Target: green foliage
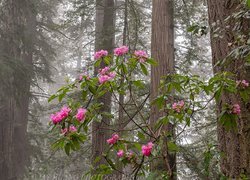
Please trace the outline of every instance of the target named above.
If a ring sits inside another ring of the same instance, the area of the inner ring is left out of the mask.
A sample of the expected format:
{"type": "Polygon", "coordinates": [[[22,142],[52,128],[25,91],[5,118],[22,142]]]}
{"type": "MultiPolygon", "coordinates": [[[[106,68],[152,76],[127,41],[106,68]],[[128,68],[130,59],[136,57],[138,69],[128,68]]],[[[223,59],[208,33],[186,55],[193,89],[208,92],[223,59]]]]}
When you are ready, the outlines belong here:
{"type": "Polygon", "coordinates": [[[246,3],[249,9],[250,9],[250,0],[246,0],[246,3]]]}
{"type": "MultiPolygon", "coordinates": [[[[207,110],[209,103],[215,100],[219,103],[224,93],[235,94],[241,92],[243,100],[249,98],[249,88],[240,88],[235,81],[235,76],[231,73],[227,72],[223,72],[205,81],[198,76],[192,76],[176,74],[167,75],[162,79],[159,91],[159,96],[152,102],[151,106],[156,105],[163,116],[159,118],[153,128],[142,114],[143,108],[147,104],[143,103],[139,106],[136,105],[135,115],[131,115],[131,112],[127,112],[125,106],[123,108],[130,121],[138,128],[135,130],[135,138],[133,141],[127,140],[125,136],[114,143],[110,144],[109,148],[103,156],[108,164],[101,164],[97,171],[97,175],[93,176],[94,179],[99,179],[117,169],[116,164],[117,158],[114,155],[120,150],[124,151],[124,155],[118,159],[125,165],[133,164],[135,168],[133,172],[135,176],[139,175],[144,176],[149,171],[147,163],[144,162],[146,157],[150,163],[153,157],[159,158],[164,151],[163,147],[167,147],[170,152],[175,153],[180,151],[179,145],[169,132],[162,131],[162,127],[170,123],[175,126],[182,125],[184,131],[186,127],[190,126],[196,114],[207,110]],[[152,139],[154,146],[149,158],[142,154],[142,146],[148,139],[152,139]],[[138,115],[142,116],[140,123],[134,118],[138,115]],[[166,136],[168,140],[166,144],[165,140],[166,136]],[[202,99],[206,95],[206,100],[202,99]]],[[[101,122],[101,117],[105,117],[109,119],[115,119],[115,114],[102,111],[103,104],[99,103],[98,99],[108,92],[111,93],[115,100],[118,101],[117,94],[125,94],[129,92],[129,97],[133,100],[135,95],[134,93],[140,89],[146,89],[144,81],[131,75],[135,74],[143,76],[148,75],[148,67],[157,63],[152,59],[148,59],[143,63],[131,55],[126,54],[127,61],[124,61],[124,57],[115,57],[107,56],[96,61],[95,66],[98,66],[101,62],[110,67],[104,74],[100,72],[96,77],[83,76],[83,79],[76,81],[59,89],[56,94],[51,96],[50,101],[57,98],[60,103],[71,92],[80,89],[81,94],[79,99],[68,98],[68,105],[71,109],[69,116],[60,122],[53,125],[53,131],[57,131],[69,127],[73,125],[77,127],[77,132],[59,134],[58,140],[51,146],[55,149],[63,149],[68,156],[72,151],[76,151],[80,149],[82,144],[88,139],[89,131],[89,125],[94,121],[101,122]],[[86,117],[83,122],[79,122],[75,116],[79,107],[83,107],[87,109],[86,117]],[[102,76],[107,76],[115,72],[116,76],[101,83],[102,76]]],[[[226,105],[220,115],[218,121],[228,130],[232,130],[236,129],[238,115],[232,113],[232,105],[226,105]]],[[[204,155],[205,171],[209,177],[209,168],[212,157],[210,148],[204,155]]],[[[148,178],[154,177],[151,173],[148,178]]]]}
{"type": "Polygon", "coordinates": [[[197,24],[195,24],[193,25],[189,27],[188,26],[187,32],[190,32],[195,35],[201,35],[199,36],[207,35],[208,31],[208,27],[206,26],[201,26],[197,24]]]}

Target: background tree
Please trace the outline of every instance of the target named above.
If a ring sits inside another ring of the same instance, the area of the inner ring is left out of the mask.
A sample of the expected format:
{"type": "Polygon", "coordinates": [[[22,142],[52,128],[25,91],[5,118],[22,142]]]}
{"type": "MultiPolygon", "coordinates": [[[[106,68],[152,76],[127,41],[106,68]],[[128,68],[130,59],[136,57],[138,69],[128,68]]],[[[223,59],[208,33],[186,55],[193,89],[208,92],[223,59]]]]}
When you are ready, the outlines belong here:
{"type": "Polygon", "coordinates": [[[24,0],[26,1],[15,0],[5,1],[5,0],[0,3],[1,11],[0,30],[0,39],[1,37],[0,49],[1,79],[0,77],[1,87],[0,103],[1,101],[0,111],[2,114],[0,124],[1,122],[0,134],[1,132],[1,155],[0,170],[1,178],[6,179],[21,179],[25,172],[26,167],[29,163],[29,156],[31,153],[31,147],[29,144],[29,138],[27,133],[29,110],[29,103],[34,100],[35,94],[31,93],[31,88],[39,88],[37,79],[43,78],[45,80],[50,80],[49,64],[48,60],[53,60],[54,54],[51,47],[48,43],[42,29],[47,26],[43,24],[47,22],[51,19],[42,19],[45,17],[43,13],[37,6],[41,7],[46,4],[42,1],[24,0]]]}
{"type": "MultiPolygon", "coordinates": [[[[96,32],[95,47],[95,51],[98,51],[104,49],[111,53],[114,47],[115,29],[115,6],[113,0],[100,0],[96,2],[96,27],[95,34],[96,32]]],[[[107,149],[107,145],[106,140],[110,137],[110,132],[108,131],[110,124],[110,120],[108,116],[103,115],[101,121],[102,122],[93,122],[92,129],[92,144],[93,166],[96,167],[101,164],[106,164],[105,160],[102,156],[103,152],[107,149]],[[96,158],[101,158],[101,160],[96,163],[96,158]]],[[[100,103],[102,103],[102,111],[109,113],[111,112],[111,95],[108,93],[100,98],[100,103]]],[[[104,68],[106,64],[102,63],[100,66],[95,69],[95,73],[97,76],[99,68],[104,68]]]]}
{"type": "MultiPolygon", "coordinates": [[[[158,90],[160,86],[160,82],[163,76],[165,75],[174,73],[174,12],[174,4],[172,0],[157,0],[153,1],[152,22],[152,31],[151,50],[152,56],[158,63],[158,67],[151,67],[151,102],[157,96],[159,92],[158,90]]],[[[168,151],[168,147],[161,147],[164,149],[164,153],[162,154],[164,161],[157,159],[157,162],[154,162],[153,169],[161,171],[167,171],[167,172],[171,179],[175,179],[176,173],[176,157],[175,153],[168,151]]],[[[158,134],[162,134],[164,136],[164,144],[166,144],[168,140],[167,136],[168,137],[174,136],[174,126],[170,123],[158,134]]],[[[158,119],[164,115],[164,112],[159,112],[156,106],[152,106],[150,118],[153,125],[157,122],[158,119]]]]}

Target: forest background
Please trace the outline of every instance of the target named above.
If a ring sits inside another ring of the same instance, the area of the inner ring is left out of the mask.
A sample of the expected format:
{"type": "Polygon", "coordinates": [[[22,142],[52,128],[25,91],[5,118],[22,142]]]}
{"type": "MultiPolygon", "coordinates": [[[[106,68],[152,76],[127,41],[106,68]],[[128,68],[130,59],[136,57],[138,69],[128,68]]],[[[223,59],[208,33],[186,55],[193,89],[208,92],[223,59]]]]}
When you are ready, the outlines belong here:
{"type": "Polygon", "coordinates": [[[231,178],[246,179],[250,178],[250,105],[249,101],[250,61],[250,0],[189,0],[68,0],[0,0],[0,123],[0,179],[56,179],[60,180],[91,179],[223,179],[231,178]],[[115,56],[122,61],[131,63],[120,64],[114,61],[113,56],[101,59],[94,57],[96,52],[102,49],[114,55],[114,49],[123,46],[127,46],[129,53],[115,56]],[[99,82],[100,72],[108,64],[116,73],[116,78],[110,83],[113,88],[99,82]],[[82,126],[73,118],[79,107],[91,107],[96,110],[94,105],[98,106],[98,116],[89,110],[82,126]],[[53,123],[50,116],[66,105],[70,106],[72,114],[60,123],[53,123]],[[70,125],[74,124],[79,132],[68,133],[61,132],[65,127],[64,122],[70,125]],[[134,157],[128,160],[127,154],[120,158],[116,156],[118,150],[131,152],[129,148],[133,149],[134,157]],[[115,133],[120,135],[117,146],[106,141],[115,133]],[[149,155],[141,150],[150,142],[154,143],[149,155]],[[148,55],[143,55],[143,60],[135,53],[141,49],[148,55]],[[72,138],[78,138],[76,145],[72,138]],[[113,152],[107,156],[107,151],[113,152]],[[185,106],[180,104],[184,100],[185,106]]]}

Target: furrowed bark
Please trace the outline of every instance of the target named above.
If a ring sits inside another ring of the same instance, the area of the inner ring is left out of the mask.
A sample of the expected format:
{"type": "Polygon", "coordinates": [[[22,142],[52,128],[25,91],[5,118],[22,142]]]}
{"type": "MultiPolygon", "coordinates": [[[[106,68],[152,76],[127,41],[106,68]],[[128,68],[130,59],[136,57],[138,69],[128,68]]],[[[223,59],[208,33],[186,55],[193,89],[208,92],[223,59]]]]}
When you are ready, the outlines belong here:
{"type": "MultiPolygon", "coordinates": [[[[151,47],[152,57],[158,62],[158,66],[151,68],[151,101],[158,96],[158,90],[162,76],[174,73],[174,19],[173,14],[174,5],[173,0],[153,0],[152,25],[152,39],[151,37],[152,42],[151,47]]],[[[166,172],[169,175],[170,179],[176,179],[176,154],[169,152],[167,147],[163,147],[164,151],[164,160],[158,159],[152,163],[152,169],[158,171],[166,172]]],[[[165,114],[159,111],[156,106],[151,106],[151,114],[150,119],[152,127],[158,119],[165,114]]],[[[167,124],[163,129],[163,131],[168,131],[174,137],[174,128],[172,124],[167,124]]],[[[165,137],[166,144],[168,140],[167,137],[165,137]]]]}
{"type": "MultiPolygon", "coordinates": [[[[230,178],[240,178],[241,175],[245,175],[250,178],[250,113],[250,103],[244,103],[239,95],[239,94],[232,95],[227,93],[223,93],[222,97],[219,103],[217,103],[217,111],[219,115],[222,110],[223,104],[234,104],[238,103],[241,107],[241,114],[237,122],[237,131],[232,130],[228,131],[219,123],[217,128],[219,145],[219,149],[222,155],[220,164],[222,173],[226,176],[230,178]]],[[[230,20],[229,22],[225,22],[226,18],[239,10],[238,7],[240,7],[241,1],[239,0],[208,0],[208,4],[209,22],[211,29],[211,39],[212,59],[213,69],[215,74],[225,71],[228,71],[236,74],[236,79],[244,79],[250,81],[250,72],[249,67],[243,65],[243,59],[236,59],[232,60],[228,66],[215,66],[217,63],[227,57],[233,48],[230,44],[234,42],[236,39],[233,28],[235,24],[235,20],[230,20]],[[215,29],[219,27],[222,31],[222,38],[214,38],[215,29]]],[[[249,34],[250,22],[242,22],[242,31],[249,39],[249,34]]]]}

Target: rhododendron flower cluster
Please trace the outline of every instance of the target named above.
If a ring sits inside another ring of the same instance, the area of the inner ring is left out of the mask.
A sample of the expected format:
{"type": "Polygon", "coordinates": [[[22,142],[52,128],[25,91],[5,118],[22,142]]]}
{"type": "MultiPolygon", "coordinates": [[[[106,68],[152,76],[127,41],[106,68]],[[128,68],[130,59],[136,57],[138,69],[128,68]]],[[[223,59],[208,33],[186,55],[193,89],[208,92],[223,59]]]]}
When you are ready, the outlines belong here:
{"type": "Polygon", "coordinates": [[[69,127],[69,131],[68,132],[68,128],[61,129],[61,134],[65,135],[69,132],[72,133],[77,131],[76,127],[72,125],[69,127]]]}
{"type": "Polygon", "coordinates": [[[172,109],[177,112],[180,113],[183,108],[185,104],[183,100],[180,101],[176,103],[176,102],[172,104],[172,109]]]}
{"type": "Polygon", "coordinates": [[[79,75],[79,79],[78,77],[79,81],[81,81],[83,80],[83,75],[79,75]]]}
{"type": "Polygon", "coordinates": [[[114,72],[110,72],[109,73],[110,69],[109,67],[105,67],[105,68],[99,70],[99,73],[100,75],[98,79],[100,84],[102,84],[108,81],[113,79],[116,75],[116,73],[114,72]]]}
{"type": "Polygon", "coordinates": [[[145,156],[150,156],[151,155],[152,147],[153,149],[153,144],[154,143],[150,142],[146,145],[143,145],[142,148],[142,154],[145,156]]]}
{"type": "Polygon", "coordinates": [[[116,143],[119,139],[119,135],[117,134],[113,134],[111,138],[107,140],[107,143],[111,145],[116,143]]]}
{"type": "Polygon", "coordinates": [[[85,119],[86,114],[87,110],[83,108],[79,108],[77,111],[77,112],[76,116],[75,116],[77,120],[81,122],[82,121],[85,119]]]}
{"type": "Polygon", "coordinates": [[[99,74],[104,75],[111,69],[108,67],[104,67],[104,68],[99,70],[99,74]]]}
{"type": "Polygon", "coordinates": [[[141,50],[138,50],[134,52],[134,54],[136,57],[137,58],[138,58],[140,63],[144,63],[148,57],[147,53],[145,51],[141,50]]]}
{"type": "Polygon", "coordinates": [[[91,78],[88,76],[89,75],[83,74],[79,76],[79,81],[82,81],[84,77],[85,78],[88,80],[91,78]]]}
{"type": "Polygon", "coordinates": [[[126,46],[122,46],[120,47],[115,49],[114,51],[114,55],[117,56],[122,56],[128,53],[129,48],[126,46]]]}
{"type": "Polygon", "coordinates": [[[54,124],[60,123],[61,121],[67,117],[68,117],[69,114],[71,110],[69,107],[63,107],[59,112],[55,112],[57,113],[51,115],[51,119],[54,124]]]}
{"type": "Polygon", "coordinates": [[[76,132],[77,130],[75,126],[73,125],[71,125],[69,129],[71,133],[72,132],[76,132]]]}
{"type": "Polygon", "coordinates": [[[240,105],[238,104],[234,104],[232,108],[232,113],[238,115],[241,113],[240,105]]]}
{"type": "Polygon", "coordinates": [[[124,151],[123,150],[119,150],[117,153],[117,156],[120,158],[124,156],[124,151]]]}
{"type": "Polygon", "coordinates": [[[245,80],[238,80],[240,81],[236,81],[237,86],[239,86],[243,88],[245,88],[249,87],[249,82],[248,82],[245,80]]]}
{"type": "Polygon", "coordinates": [[[97,60],[104,57],[108,55],[108,51],[104,50],[101,50],[96,52],[95,51],[94,58],[95,59],[97,60]]]}

